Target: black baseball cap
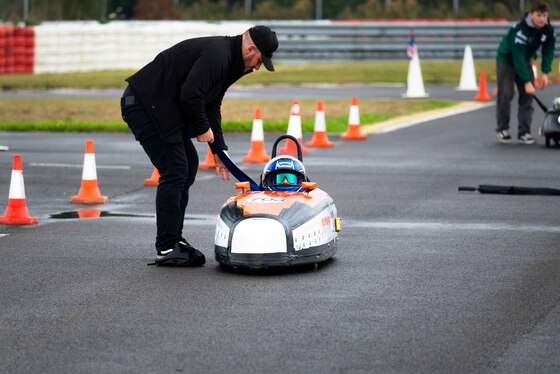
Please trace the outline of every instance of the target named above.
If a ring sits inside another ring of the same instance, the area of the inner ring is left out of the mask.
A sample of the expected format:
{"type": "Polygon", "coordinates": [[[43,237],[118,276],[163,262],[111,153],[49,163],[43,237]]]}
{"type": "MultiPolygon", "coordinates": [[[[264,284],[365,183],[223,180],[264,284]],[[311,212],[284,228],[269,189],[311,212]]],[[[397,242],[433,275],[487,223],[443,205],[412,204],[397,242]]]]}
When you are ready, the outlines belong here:
{"type": "Polygon", "coordinates": [[[264,66],[269,71],[275,71],[271,58],[272,60],[273,53],[277,50],[279,43],[275,32],[270,29],[269,27],[261,25],[253,27],[249,29],[249,33],[252,40],[261,53],[264,66]]]}

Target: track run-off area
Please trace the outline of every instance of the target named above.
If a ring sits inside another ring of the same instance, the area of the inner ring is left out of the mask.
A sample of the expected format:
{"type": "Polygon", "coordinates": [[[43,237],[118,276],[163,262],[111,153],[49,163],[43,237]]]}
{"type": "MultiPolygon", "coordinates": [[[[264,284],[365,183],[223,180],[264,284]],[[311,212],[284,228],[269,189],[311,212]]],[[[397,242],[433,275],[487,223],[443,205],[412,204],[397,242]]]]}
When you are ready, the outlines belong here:
{"type": "MultiPolygon", "coordinates": [[[[214,259],[213,247],[216,218],[224,201],[236,192],[233,181],[222,181],[211,172],[200,170],[192,190],[185,220],[185,236],[208,257],[205,267],[187,269],[147,267],[155,255],[155,188],[142,185],[154,168],[131,134],[34,133],[0,133],[0,144],[10,148],[0,154],[0,208],[3,213],[8,200],[13,154],[22,155],[27,207],[40,224],[25,226],[0,226],[0,373],[118,372],[253,373],[388,373],[469,373],[556,372],[560,371],[560,197],[550,196],[496,195],[457,191],[458,187],[488,184],[560,188],[560,148],[546,148],[542,136],[536,145],[500,144],[495,135],[495,106],[464,103],[464,109],[397,120],[380,126],[361,126],[370,136],[364,141],[342,141],[338,134],[329,134],[335,148],[310,150],[303,160],[311,180],[333,197],[342,221],[338,251],[332,260],[317,267],[255,272],[222,269],[214,259]],[[69,203],[80,187],[86,139],[94,139],[99,189],[110,201],[92,207],[69,203]],[[98,218],[84,218],[88,212],[98,218]]],[[[225,134],[231,158],[251,177],[258,181],[263,165],[243,164],[240,159],[249,151],[250,134],[225,134]]],[[[372,97],[399,95],[402,88],[366,88],[372,97]]],[[[535,106],[532,131],[535,138],[545,115],[535,106]]],[[[538,94],[545,103],[552,104],[557,86],[538,94]]],[[[455,97],[455,88],[441,86],[434,96],[455,97]]],[[[279,134],[266,134],[267,152],[279,134]]],[[[206,156],[206,145],[196,144],[202,162],[206,156]]],[[[517,138],[516,119],[512,114],[512,136],[517,138]]],[[[303,86],[300,96],[313,96],[303,86]]],[[[297,100],[299,92],[292,88],[291,97],[297,100]]],[[[246,89],[231,94],[250,95],[246,89]]],[[[348,98],[356,92],[338,92],[348,98]]]]}

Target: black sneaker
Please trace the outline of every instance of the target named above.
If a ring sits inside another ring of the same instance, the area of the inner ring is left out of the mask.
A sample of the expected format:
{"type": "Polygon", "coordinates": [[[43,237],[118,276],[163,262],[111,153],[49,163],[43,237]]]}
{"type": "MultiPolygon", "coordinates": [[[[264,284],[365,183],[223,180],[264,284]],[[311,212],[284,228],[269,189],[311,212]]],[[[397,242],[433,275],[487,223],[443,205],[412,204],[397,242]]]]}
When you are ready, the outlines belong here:
{"type": "Polygon", "coordinates": [[[171,267],[197,267],[205,265],[205,257],[201,252],[189,246],[187,247],[178,243],[172,248],[161,251],[157,251],[157,256],[155,262],[147,265],[153,265],[171,267]]]}
{"type": "Polygon", "coordinates": [[[197,262],[201,262],[200,266],[204,265],[206,261],[205,262],[205,257],[203,253],[197,249],[193,247],[183,238],[181,238],[178,242],[177,244],[184,249],[193,253],[193,256],[199,261],[197,262]]]}
{"type": "Polygon", "coordinates": [[[512,139],[510,133],[509,134],[508,130],[497,130],[497,134],[498,140],[502,143],[508,144],[512,142],[512,139]]]}
{"type": "Polygon", "coordinates": [[[532,137],[531,134],[527,133],[523,133],[525,134],[521,134],[518,136],[518,140],[520,143],[527,144],[535,144],[536,142],[535,138],[532,137]]]}

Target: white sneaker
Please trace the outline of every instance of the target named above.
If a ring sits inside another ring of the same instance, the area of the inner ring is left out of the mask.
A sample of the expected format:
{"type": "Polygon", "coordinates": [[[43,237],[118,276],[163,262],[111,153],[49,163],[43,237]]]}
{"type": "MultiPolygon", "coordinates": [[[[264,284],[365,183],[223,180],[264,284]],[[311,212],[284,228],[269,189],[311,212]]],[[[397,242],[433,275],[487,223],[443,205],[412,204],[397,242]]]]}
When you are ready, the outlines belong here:
{"type": "Polygon", "coordinates": [[[535,144],[536,142],[535,138],[532,137],[531,134],[527,133],[523,134],[521,134],[518,136],[518,140],[520,143],[527,144],[535,144]]]}
{"type": "Polygon", "coordinates": [[[512,139],[510,133],[509,134],[508,130],[497,130],[497,134],[498,140],[502,143],[508,144],[512,142],[512,139]]]}

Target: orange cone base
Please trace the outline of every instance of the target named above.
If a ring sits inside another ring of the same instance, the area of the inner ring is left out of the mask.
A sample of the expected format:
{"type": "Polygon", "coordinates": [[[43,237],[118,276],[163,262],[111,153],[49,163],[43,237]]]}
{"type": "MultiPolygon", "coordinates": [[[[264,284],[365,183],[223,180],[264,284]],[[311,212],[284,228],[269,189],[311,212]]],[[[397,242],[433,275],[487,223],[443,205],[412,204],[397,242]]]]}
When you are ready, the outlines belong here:
{"type": "Polygon", "coordinates": [[[487,92],[481,92],[475,96],[473,100],[476,101],[483,101],[481,102],[491,101],[493,100],[492,97],[489,96],[487,92]]]}
{"type": "Polygon", "coordinates": [[[108,196],[101,196],[100,191],[97,184],[97,180],[82,180],[82,185],[79,191],[78,195],[73,196],[69,199],[71,203],[87,204],[105,204],[108,200],[108,196]]]}
{"type": "Polygon", "coordinates": [[[206,170],[215,169],[216,165],[215,166],[215,162],[210,163],[204,162],[206,163],[199,164],[199,169],[202,170],[206,170]]]}
{"type": "MultiPolygon", "coordinates": [[[[287,138],[285,147],[281,148],[280,148],[279,152],[282,154],[292,154],[297,155],[297,147],[295,143],[291,140],[287,138]]],[[[301,146],[302,150],[302,154],[307,154],[309,153],[309,149],[303,146],[303,145],[301,146]]],[[[301,142],[299,143],[302,144],[302,143],[301,139],[297,139],[301,142]]]]}
{"type": "Polygon", "coordinates": [[[310,147],[323,148],[327,148],[334,147],[334,142],[330,141],[326,132],[322,131],[315,131],[313,135],[311,140],[305,143],[306,146],[310,147]]]}
{"type": "Polygon", "coordinates": [[[38,224],[38,217],[30,217],[26,204],[25,199],[9,199],[7,208],[6,208],[4,216],[0,217],[0,224],[15,225],[19,225],[38,224]]]}
{"type": "Polygon", "coordinates": [[[268,155],[266,153],[264,141],[251,141],[251,148],[248,154],[241,159],[245,163],[264,163],[269,161],[271,157],[268,155]]]}
{"type": "Polygon", "coordinates": [[[364,140],[368,138],[368,135],[366,134],[361,133],[360,129],[360,125],[349,125],[347,131],[341,135],[341,138],[345,140],[364,140]]]}
{"type": "Polygon", "coordinates": [[[158,186],[159,182],[160,175],[158,170],[156,169],[158,168],[154,168],[154,170],[150,178],[144,180],[144,186],[158,186]]]}
{"type": "Polygon", "coordinates": [[[544,85],[542,79],[535,79],[534,83],[534,87],[539,89],[543,88],[544,85]]]}

